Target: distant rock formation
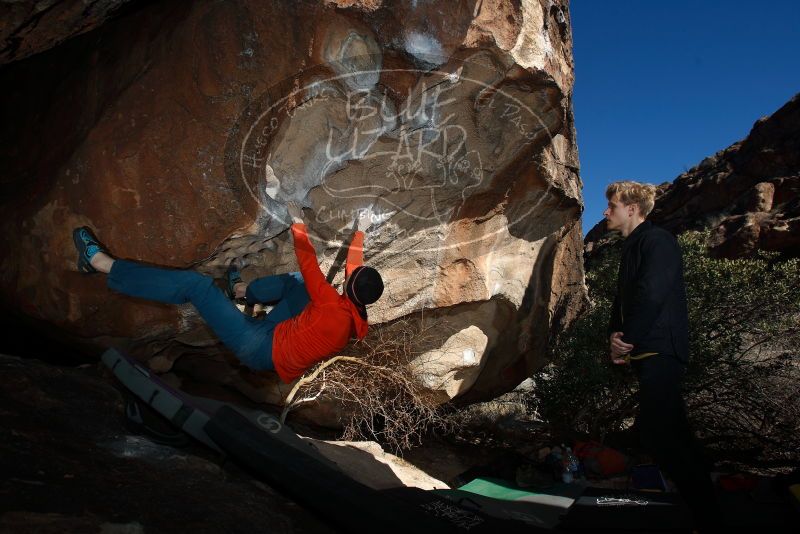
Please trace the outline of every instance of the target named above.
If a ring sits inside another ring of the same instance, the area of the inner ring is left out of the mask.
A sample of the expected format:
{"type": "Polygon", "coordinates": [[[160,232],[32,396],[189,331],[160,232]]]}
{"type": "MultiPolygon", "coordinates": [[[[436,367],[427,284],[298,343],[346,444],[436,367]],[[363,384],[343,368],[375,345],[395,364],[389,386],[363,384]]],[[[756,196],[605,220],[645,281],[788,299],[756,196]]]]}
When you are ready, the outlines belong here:
{"type": "MultiPolygon", "coordinates": [[[[789,256],[800,256],[800,93],[774,113],[757,121],[746,138],[707,158],[672,182],[660,186],[651,220],[676,234],[689,230],[711,229],[712,233],[708,244],[712,256],[729,258],[747,257],[757,250],[777,251],[789,256]]],[[[586,254],[591,257],[609,239],[602,220],[585,237],[586,254]]]]}
{"type": "Polygon", "coordinates": [[[70,229],[89,224],[116,256],[220,276],[233,257],[245,260],[244,279],[297,269],[287,230],[286,200],[303,203],[324,272],[333,269],[355,215],[369,207],[374,224],[368,235],[366,261],[384,273],[386,296],[370,310],[371,323],[386,323],[420,314],[443,321],[439,346],[426,353],[419,373],[427,384],[448,396],[486,397],[508,391],[543,364],[549,336],[569,323],[585,301],[579,219],[582,207],[572,107],[573,64],[571,31],[566,0],[499,0],[439,2],[356,0],[301,2],[241,0],[233,2],[149,2],[51,50],[5,66],[0,72],[1,86],[11,88],[0,104],[6,123],[0,133],[0,245],[3,251],[0,285],[5,308],[39,320],[95,351],[112,344],[137,344],[138,356],[163,373],[180,362],[193,373],[246,389],[253,398],[272,398],[264,390],[282,394],[272,374],[248,373],[234,365],[190,306],[174,307],[139,301],[109,292],[102,277],[77,273],[70,229]]]}

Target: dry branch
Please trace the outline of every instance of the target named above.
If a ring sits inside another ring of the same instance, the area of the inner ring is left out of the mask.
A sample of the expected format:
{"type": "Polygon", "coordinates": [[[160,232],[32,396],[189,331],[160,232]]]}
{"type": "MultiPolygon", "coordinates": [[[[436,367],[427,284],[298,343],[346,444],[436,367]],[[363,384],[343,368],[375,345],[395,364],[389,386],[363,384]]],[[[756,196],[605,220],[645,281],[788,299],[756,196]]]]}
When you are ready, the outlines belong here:
{"type": "Polygon", "coordinates": [[[315,402],[337,403],[342,409],[343,440],[369,439],[378,441],[397,453],[414,446],[429,429],[447,427],[440,407],[429,391],[420,384],[412,370],[411,362],[423,352],[425,345],[434,338],[431,325],[425,326],[422,321],[415,323],[406,320],[387,325],[374,326],[365,340],[352,344],[346,349],[348,355],[339,355],[319,364],[297,382],[286,398],[281,419],[285,420],[289,413],[300,405],[315,402]]]}

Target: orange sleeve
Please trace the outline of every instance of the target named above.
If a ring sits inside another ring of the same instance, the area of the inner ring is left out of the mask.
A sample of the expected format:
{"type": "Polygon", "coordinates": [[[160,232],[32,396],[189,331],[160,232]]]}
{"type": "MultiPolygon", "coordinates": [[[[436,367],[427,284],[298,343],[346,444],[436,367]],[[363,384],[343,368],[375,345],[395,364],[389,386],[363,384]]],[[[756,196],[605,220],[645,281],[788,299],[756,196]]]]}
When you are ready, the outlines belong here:
{"type": "Polygon", "coordinates": [[[296,257],[300,268],[309,297],[313,300],[319,300],[326,292],[326,287],[335,292],[327,282],[319,266],[315,250],[309,239],[305,224],[299,223],[293,223],[291,227],[296,257]]]}
{"type": "Polygon", "coordinates": [[[363,249],[364,233],[357,230],[354,235],[349,247],[346,262],[346,269],[345,273],[348,277],[355,268],[363,265],[363,249]]]}

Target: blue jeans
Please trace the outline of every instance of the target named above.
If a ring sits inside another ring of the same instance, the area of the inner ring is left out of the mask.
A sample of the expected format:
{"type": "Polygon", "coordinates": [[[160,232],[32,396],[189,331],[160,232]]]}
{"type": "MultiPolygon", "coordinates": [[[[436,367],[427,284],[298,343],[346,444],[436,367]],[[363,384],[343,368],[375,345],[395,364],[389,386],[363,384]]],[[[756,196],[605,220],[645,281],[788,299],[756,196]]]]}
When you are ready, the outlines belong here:
{"type": "Polygon", "coordinates": [[[248,304],[263,303],[275,303],[273,310],[262,320],[242,314],[232,301],[215,285],[212,278],[194,271],[157,268],[130,261],[116,259],[107,278],[108,287],[125,295],[166,303],[177,304],[192,303],[200,315],[219,338],[246,366],[258,370],[273,370],[272,353],[272,341],[274,330],[277,324],[301,313],[310,300],[299,272],[258,278],[248,285],[246,297],[248,304]]]}

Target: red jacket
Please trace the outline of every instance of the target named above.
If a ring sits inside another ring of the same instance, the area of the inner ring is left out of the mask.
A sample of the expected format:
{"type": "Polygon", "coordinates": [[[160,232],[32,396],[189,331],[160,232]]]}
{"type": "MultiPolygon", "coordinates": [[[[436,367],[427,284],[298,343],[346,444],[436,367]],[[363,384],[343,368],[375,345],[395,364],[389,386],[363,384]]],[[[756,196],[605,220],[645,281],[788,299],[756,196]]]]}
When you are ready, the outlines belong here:
{"type": "MultiPolygon", "coordinates": [[[[354,335],[361,339],[367,334],[368,324],[360,315],[354,303],[344,294],[340,295],[326,280],[318,264],[316,253],[308,237],[306,225],[297,223],[291,226],[296,255],[310,300],[306,307],[299,315],[278,324],[274,330],[272,355],[275,369],[282,381],[288,383],[299,377],[311,366],[343,349],[354,335]]],[[[363,232],[357,231],[348,250],[346,266],[346,276],[363,263],[363,232]]]]}

